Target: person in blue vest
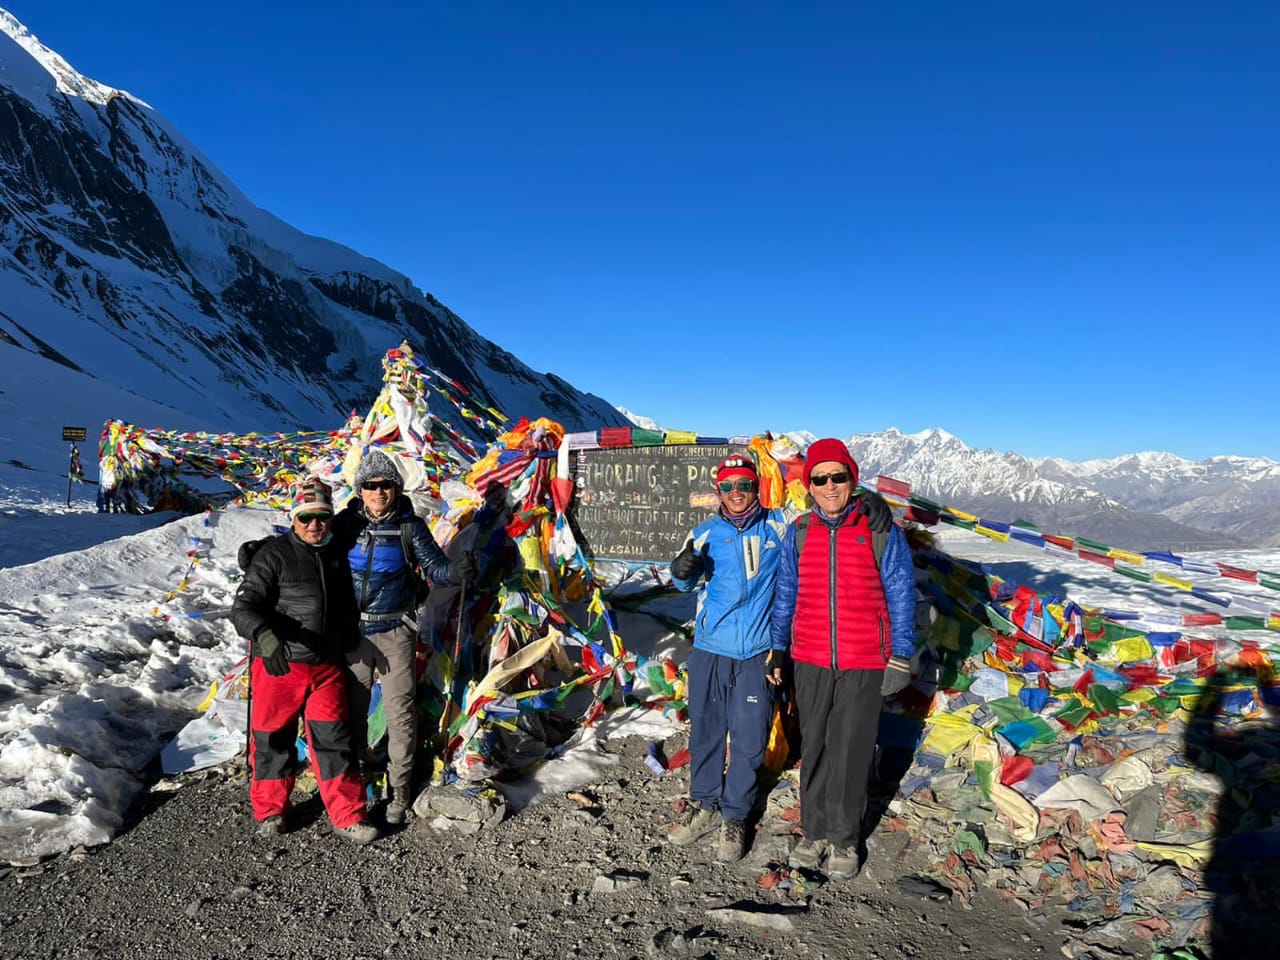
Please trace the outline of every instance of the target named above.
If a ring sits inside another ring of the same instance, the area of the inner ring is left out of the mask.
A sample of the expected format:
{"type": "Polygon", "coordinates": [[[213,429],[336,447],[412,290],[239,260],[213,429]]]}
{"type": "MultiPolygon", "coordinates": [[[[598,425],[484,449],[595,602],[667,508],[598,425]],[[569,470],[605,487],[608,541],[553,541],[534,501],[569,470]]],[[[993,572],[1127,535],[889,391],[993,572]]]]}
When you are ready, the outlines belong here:
{"type": "Polygon", "coordinates": [[[436,586],[469,582],[476,570],[474,559],[467,553],[450,562],[434,539],[425,521],[414,512],[410,499],[404,495],[401,474],[389,456],[373,448],[364,455],[353,482],[358,494],[334,520],[334,538],[347,549],[359,617],[361,639],[347,659],[352,681],[349,694],[355,740],[362,753],[367,750],[367,717],[375,671],[380,676],[388,745],[388,778],[391,794],[383,816],[389,825],[403,824],[410,806],[414,759],[418,744],[416,704],[417,611],[419,606],[419,573],[436,586]]]}
{"type": "Polygon", "coordinates": [[[715,489],[719,499],[718,513],[694,527],[681,552],[671,562],[672,583],[682,592],[698,592],[694,645],[687,664],[690,731],[690,796],[694,803],[689,820],[668,834],[672,845],[687,846],[719,829],[717,859],[738,861],[745,853],[745,821],[755,802],[757,774],[763,762],[772,702],[766,676],[770,642],[769,621],[777,569],[787,522],[779,510],[764,510],[758,499],[759,482],[756,468],[749,456],[731,456],[719,464],[715,472],[715,489]],[[733,741],[726,772],[726,739],[733,741]]]}

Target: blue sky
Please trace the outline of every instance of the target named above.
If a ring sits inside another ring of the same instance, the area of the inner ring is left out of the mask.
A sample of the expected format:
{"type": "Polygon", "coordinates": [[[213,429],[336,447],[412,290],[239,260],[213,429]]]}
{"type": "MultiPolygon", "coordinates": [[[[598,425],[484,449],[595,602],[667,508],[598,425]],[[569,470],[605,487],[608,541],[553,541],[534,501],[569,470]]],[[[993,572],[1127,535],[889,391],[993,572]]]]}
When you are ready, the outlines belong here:
{"type": "Polygon", "coordinates": [[[308,232],[335,239],[397,268],[524,361],[672,427],[719,433],[805,428],[821,435],[941,426],[974,446],[1081,459],[1157,448],[1196,458],[1224,452],[1280,457],[1280,346],[1274,329],[1280,297],[1280,114],[1279,6],[1267,3],[879,4],[454,4],[225,1],[215,5],[122,0],[113,4],[8,0],[4,6],[84,74],[135,93],[173,121],[257,203],[308,232]]]}

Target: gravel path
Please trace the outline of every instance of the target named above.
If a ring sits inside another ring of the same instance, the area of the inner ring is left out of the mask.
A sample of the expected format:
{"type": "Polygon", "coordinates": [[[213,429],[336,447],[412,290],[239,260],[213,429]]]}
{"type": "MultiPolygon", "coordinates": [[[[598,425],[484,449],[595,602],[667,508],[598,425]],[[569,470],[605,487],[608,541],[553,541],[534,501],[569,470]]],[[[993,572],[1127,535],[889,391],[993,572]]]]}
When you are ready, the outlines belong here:
{"type": "Polygon", "coordinates": [[[785,854],[789,839],[773,801],[743,863],[725,866],[713,861],[713,843],[678,850],[662,842],[688,778],[678,773],[657,780],[643,767],[644,743],[631,739],[608,745],[622,756],[612,780],[582,787],[596,810],[561,795],[548,799],[474,835],[436,831],[423,819],[360,850],[333,836],[311,802],[298,811],[312,820],[277,839],[258,838],[253,829],[242,777],[228,768],[161,785],[134,808],[127,832],[107,846],[0,871],[0,955],[7,958],[408,957],[440,958],[577,957],[698,958],[738,957],[869,958],[1025,958],[1059,951],[1056,920],[1037,928],[988,891],[979,890],[971,909],[909,896],[896,887],[898,877],[928,869],[921,850],[909,848],[904,834],[879,833],[871,839],[871,859],[858,879],[799,892],[758,886],[768,860],[785,854]]]}

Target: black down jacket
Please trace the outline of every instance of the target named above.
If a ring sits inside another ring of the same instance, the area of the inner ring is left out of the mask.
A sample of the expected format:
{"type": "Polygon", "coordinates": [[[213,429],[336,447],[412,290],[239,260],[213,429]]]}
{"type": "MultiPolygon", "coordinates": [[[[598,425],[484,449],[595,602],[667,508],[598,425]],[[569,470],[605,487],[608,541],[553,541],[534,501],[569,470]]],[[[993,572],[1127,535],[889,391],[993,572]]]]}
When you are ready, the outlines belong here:
{"type": "Polygon", "coordinates": [[[252,656],[261,656],[255,640],[264,629],[270,628],[282,642],[289,661],[305,663],[342,663],[359,638],[358,620],[347,557],[333,542],[317,547],[310,546],[290,532],[270,539],[257,550],[236,593],[232,611],[233,622],[240,636],[252,641],[252,656]]]}

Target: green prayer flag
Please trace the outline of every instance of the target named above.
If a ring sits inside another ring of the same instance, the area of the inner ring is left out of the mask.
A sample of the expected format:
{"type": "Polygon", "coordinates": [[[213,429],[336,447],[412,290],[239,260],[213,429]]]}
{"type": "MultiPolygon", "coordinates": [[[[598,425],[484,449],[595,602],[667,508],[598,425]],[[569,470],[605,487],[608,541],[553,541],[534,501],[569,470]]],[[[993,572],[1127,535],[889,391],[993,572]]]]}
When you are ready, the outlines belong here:
{"type": "Polygon", "coordinates": [[[1118,695],[1103,684],[1092,684],[1088,691],[1088,697],[1098,711],[1108,714],[1118,714],[1120,710],[1120,703],[1118,695]]]}
{"type": "Polygon", "coordinates": [[[985,797],[990,798],[994,771],[994,764],[990,761],[974,761],[974,771],[977,778],[979,787],[985,797]]]}
{"type": "Polygon", "coordinates": [[[957,667],[944,664],[940,672],[939,685],[943,690],[951,690],[968,691],[972,680],[957,667]]]}
{"type": "Polygon", "coordinates": [[[978,656],[995,643],[995,636],[991,629],[971,623],[966,637],[966,631],[962,629],[958,643],[958,650],[967,657],[978,656]]]}
{"type": "Polygon", "coordinates": [[[1264,618],[1252,616],[1232,616],[1225,618],[1225,625],[1226,629],[1243,630],[1253,630],[1266,629],[1266,622],[1264,618]]]}
{"type": "Polygon", "coordinates": [[[1071,729],[1076,728],[1088,720],[1093,711],[1078,699],[1073,698],[1068,704],[1054,714],[1054,718],[1071,729]]]}
{"type": "Polygon", "coordinates": [[[1130,578],[1144,582],[1152,582],[1154,576],[1151,572],[1117,563],[1114,568],[1115,572],[1130,578]]]}
{"type": "Polygon", "coordinates": [[[986,843],[976,832],[963,828],[956,831],[955,838],[954,851],[960,855],[970,850],[980,860],[985,859],[986,849],[986,843]]]}
{"type": "Polygon", "coordinates": [[[987,701],[986,705],[997,717],[1003,725],[1009,724],[1022,720],[1028,720],[1035,715],[1017,696],[1008,696],[987,701]]]}
{"type": "Polygon", "coordinates": [[[1007,619],[992,605],[988,605],[987,610],[987,615],[992,629],[1006,635],[1011,636],[1016,635],[1017,629],[1013,622],[1007,619]]]}

